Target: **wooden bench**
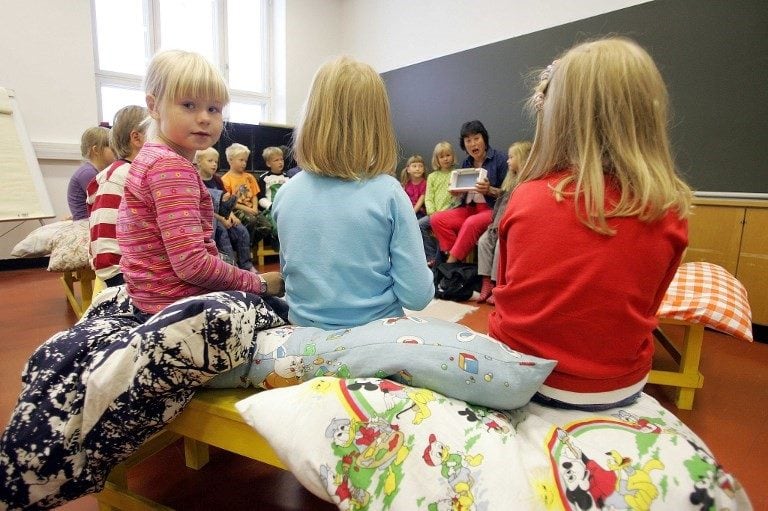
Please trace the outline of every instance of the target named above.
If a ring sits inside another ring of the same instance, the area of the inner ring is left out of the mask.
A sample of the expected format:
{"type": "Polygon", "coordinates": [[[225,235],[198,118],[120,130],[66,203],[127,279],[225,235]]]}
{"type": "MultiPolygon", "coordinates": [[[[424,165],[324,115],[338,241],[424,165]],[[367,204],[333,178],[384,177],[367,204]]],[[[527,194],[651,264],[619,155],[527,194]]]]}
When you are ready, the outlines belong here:
{"type": "Polygon", "coordinates": [[[257,266],[260,268],[264,266],[266,257],[274,256],[278,256],[279,252],[270,247],[269,248],[265,247],[263,240],[260,240],[257,246],[253,249],[252,253],[253,259],[257,262],[257,266]]]}
{"type": "Polygon", "coordinates": [[[269,445],[258,433],[245,423],[235,408],[235,403],[253,394],[256,389],[205,389],[198,392],[181,414],[131,456],[112,470],[102,491],[95,495],[101,510],[166,510],[171,509],[130,491],[127,483],[129,469],[183,437],[186,466],[190,468],[201,469],[209,460],[208,446],[214,446],[282,469],[286,468],[269,445]]]}

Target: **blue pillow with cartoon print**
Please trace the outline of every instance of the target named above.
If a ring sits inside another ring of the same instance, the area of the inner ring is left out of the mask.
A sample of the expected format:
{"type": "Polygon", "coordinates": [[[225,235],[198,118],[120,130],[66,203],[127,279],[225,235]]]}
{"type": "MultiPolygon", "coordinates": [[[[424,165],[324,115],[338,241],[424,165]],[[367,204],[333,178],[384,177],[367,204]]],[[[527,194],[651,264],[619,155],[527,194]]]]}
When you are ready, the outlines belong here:
{"type": "Polygon", "coordinates": [[[459,324],[431,318],[405,316],[379,320],[357,327],[333,331],[288,325],[258,332],[252,361],[219,375],[208,383],[208,387],[225,388],[254,386],[269,389],[294,385],[315,377],[332,376],[346,379],[364,377],[386,378],[415,387],[426,388],[470,403],[502,410],[519,408],[528,402],[554,368],[557,362],[514,351],[502,343],[459,324]]]}

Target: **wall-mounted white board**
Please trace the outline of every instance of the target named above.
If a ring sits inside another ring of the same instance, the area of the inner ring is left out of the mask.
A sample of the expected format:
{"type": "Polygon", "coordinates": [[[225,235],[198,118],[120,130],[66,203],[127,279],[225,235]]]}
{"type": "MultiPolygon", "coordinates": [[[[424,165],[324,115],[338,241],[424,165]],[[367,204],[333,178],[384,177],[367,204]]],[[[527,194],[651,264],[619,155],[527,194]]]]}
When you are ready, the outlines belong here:
{"type": "Polygon", "coordinates": [[[51,218],[55,216],[44,182],[38,161],[28,135],[13,91],[0,86],[0,221],[20,221],[47,218],[51,218]]]}

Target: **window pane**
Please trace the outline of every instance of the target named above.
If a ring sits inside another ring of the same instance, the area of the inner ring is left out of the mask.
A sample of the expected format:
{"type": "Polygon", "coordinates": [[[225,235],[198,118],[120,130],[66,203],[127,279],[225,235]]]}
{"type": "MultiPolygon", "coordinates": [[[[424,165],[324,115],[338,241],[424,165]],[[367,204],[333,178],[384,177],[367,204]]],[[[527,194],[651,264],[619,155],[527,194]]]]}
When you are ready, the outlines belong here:
{"type": "Polygon", "coordinates": [[[143,75],[146,67],[145,57],[146,53],[145,48],[146,42],[142,0],[122,0],[118,2],[111,0],[95,0],[95,13],[97,32],[98,58],[100,71],[114,71],[131,74],[143,75]]]}
{"type": "Polygon", "coordinates": [[[229,0],[227,7],[228,25],[227,29],[228,37],[229,67],[229,84],[231,88],[255,92],[266,92],[264,74],[266,63],[264,59],[264,35],[262,29],[262,2],[249,0],[229,0]]]}
{"type": "Polygon", "coordinates": [[[232,102],[228,108],[229,113],[228,117],[228,121],[233,122],[255,124],[265,120],[265,109],[263,104],[240,103],[232,102]]]}
{"type": "Polygon", "coordinates": [[[199,53],[205,56],[216,66],[219,61],[216,51],[216,42],[217,31],[215,27],[215,0],[159,0],[160,32],[160,49],[182,49],[199,53]]]}
{"type": "Polygon", "coordinates": [[[146,106],[145,98],[145,94],[140,88],[134,89],[105,85],[100,88],[101,94],[102,116],[101,121],[107,121],[111,125],[115,114],[119,109],[125,106],[132,105],[146,106]]]}

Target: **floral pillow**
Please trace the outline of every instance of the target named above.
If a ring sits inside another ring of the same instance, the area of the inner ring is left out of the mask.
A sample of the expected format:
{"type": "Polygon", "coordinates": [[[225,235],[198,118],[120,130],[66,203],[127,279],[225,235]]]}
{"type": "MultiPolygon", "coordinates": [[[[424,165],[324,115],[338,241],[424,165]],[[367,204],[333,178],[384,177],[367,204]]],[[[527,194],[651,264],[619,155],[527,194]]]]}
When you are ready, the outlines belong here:
{"type": "Polygon", "coordinates": [[[378,379],[343,379],[323,377],[292,387],[260,392],[235,404],[245,421],[269,442],[279,457],[309,491],[345,510],[414,510],[621,509],[728,510],[751,509],[747,495],[737,480],[720,466],[703,442],[680,421],[647,394],[630,407],[597,413],[549,409],[533,403],[512,412],[500,412],[445,397],[435,392],[378,379]]]}
{"type": "Polygon", "coordinates": [[[459,324],[431,318],[405,316],[379,320],[357,327],[334,331],[327,331],[310,327],[285,326],[257,333],[255,353],[252,362],[216,377],[208,386],[223,388],[255,386],[267,389],[295,385],[309,379],[322,376],[387,378],[400,383],[426,388],[476,404],[502,409],[517,408],[527,403],[553,369],[556,362],[517,352],[495,340],[459,324]]]}
{"type": "Polygon", "coordinates": [[[70,225],[66,225],[56,231],[51,240],[51,253],[49,261],[48,271],[57,272],[61,272],[72,271],[84,268],[90,268],[89,257],[89,223],[87,219],[72,222],[70,225]]]}
{"type": "Polygon", "coordinates": [[[14,246],[10,256],[21,258],[28,257],[44,257],[50,255],[52,248],[52,241],[55,234],[61,228],[72,224],[72,220],[66,220],[43,225],[30,232],[24,239],[14,246]]]}

